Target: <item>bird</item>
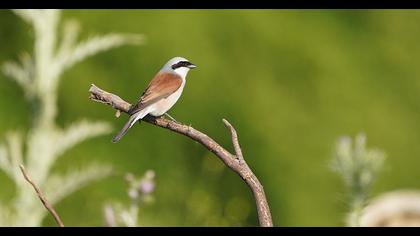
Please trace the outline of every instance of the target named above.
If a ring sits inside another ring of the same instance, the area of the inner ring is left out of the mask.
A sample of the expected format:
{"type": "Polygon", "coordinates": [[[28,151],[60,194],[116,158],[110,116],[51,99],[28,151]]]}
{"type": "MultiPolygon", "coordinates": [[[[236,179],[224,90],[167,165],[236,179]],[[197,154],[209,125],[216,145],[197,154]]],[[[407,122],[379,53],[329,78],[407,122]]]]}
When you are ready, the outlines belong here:
{"type": "Polygon", "coordinates": [[[151,115],[155,117],[159,117],[166,114],[170,119],[174,120],[167,112],[173,107],[180,97],[186,83],[186,78],[189,71],[197,67],[197,66],[186,59],[182,57],[174,57],[167,62],[158,72],[150,82],[140,97],[137,103],[130,108],[128,112],[130,116],[130,118],[119,132],[113,137],[112,142],[115,143],[119,141],[135,123],[143,118],[147,115],[151,115]]]}

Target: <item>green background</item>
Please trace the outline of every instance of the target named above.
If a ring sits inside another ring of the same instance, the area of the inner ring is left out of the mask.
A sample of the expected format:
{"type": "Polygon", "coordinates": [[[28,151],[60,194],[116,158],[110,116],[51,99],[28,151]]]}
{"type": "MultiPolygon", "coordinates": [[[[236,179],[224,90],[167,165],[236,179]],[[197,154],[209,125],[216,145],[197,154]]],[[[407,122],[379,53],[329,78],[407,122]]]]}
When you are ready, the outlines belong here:
{"type": "MultiPolygon", "coordinates": [[[[152,77],[170,57],[183,56],[199,66],[188,74],[188,81],[182,97],[170,113],[173,117],[206,133],[228,149],[232,150],[229,133],[223,126],[222,118],[226,118],[236,127],[245,158],[264,186],[271,209],[275,226],[343,226],[347,210],[345,189],[341,180],[329,167],[336,140],[341,135],[354,135],[365,131],[369,146],[378,147],[387,153],[386,164],[373,188],[373,194],[404,188],[419,188],[420,118],[420,65],[420,12],[416,10],[172,10],[64,10],[63,19],[74,18],[80,21],[82,28],[82,39],[90,35],[113,32],[141,33],[147,37],[147,43],[140,46],[126,46],[97,55],[77,65],[65,73],[59,89],[59,109],[58,122],[62,127],[82,118],[110,121],[114,128],[114,133],[87,141],[67,152],[54,167],[54,171],[63,171],[72,166],[79,166],[96,161],[112,164],[117,170],[116,175],[88,186],[60,202],[56,207],[66,225],[78,226],[103,225],[102,208],[107,201],[129,202],[122,174],[128,171],[141,176],[147,168],[155,170],[157,184],[154,203],[140,209],[139,224],[146,226],[253,226],[257,224],[256,212],[251,192],[238,176],[222,165],[219,160],[200,145],[182,136],[144,123],[134,127],[117,145],[110,142],[113,135],[128,120],[125,114],[116,120],[110,107],[91,102],[88,98],[88,86],[93,83],[132,102],[136,100],[152,77]]],[[[30,125],[29,108],[18,85],[0,74],[0,138],[10,129],[26,130],[30,125]]],[[[1,10],[0,15],[0,62],[16,58],[21,51],[32,51],[33,33],[29,26],[9,11],[1,10]]],[[[0,200],[7,201],[13,194],[13,184],[0,172],[0,200]]],[[[44,221],[44,225],[56,225],[49,215],[44,221]]]]}

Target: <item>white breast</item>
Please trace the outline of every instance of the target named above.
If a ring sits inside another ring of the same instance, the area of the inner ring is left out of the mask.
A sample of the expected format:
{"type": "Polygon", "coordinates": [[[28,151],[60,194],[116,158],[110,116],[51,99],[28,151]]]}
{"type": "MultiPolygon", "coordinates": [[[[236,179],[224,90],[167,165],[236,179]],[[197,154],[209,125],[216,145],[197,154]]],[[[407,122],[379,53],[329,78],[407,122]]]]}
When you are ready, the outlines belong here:
{"type": "Polygon", "coordinates": [[[184,77],[181,85],[176,92],[175,92],[169,96],[165,99],[162,99],[154,104],[149,107],[151,107],[151,111],[148,113],[154,116],[160,116],[164,114],[169,110],[171,109],[173,105],[177,102],[181,95],[186,81],[184,77]]]}

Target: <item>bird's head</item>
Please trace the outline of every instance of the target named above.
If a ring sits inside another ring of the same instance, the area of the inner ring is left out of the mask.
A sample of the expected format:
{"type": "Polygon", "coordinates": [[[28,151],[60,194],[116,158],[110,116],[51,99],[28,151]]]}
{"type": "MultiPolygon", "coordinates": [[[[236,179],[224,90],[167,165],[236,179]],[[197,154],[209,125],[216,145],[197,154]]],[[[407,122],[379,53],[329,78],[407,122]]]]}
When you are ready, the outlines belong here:
{"type": "Polygon", "coordinates": [[[163,70],[167,71],[170,70],[178,74],[184,78],[186,76],[190,69],[192,69],[196,68],[196,65],[195,65],[186,59],[182,57],[174,57],[167,62],[162,69],[163,70]]]}

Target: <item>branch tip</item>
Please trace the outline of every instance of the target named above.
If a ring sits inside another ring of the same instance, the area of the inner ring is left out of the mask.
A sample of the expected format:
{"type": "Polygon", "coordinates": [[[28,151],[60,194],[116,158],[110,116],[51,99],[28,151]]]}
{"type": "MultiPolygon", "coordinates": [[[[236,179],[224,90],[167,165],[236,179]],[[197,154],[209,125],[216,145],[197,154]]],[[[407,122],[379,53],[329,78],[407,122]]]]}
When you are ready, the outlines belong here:
{"type": "Polygon", "coordinates": [[[230,128],[228,129],[232,128],[232,126],[224,117],[222,120],[226,128],[230,128]]]}

